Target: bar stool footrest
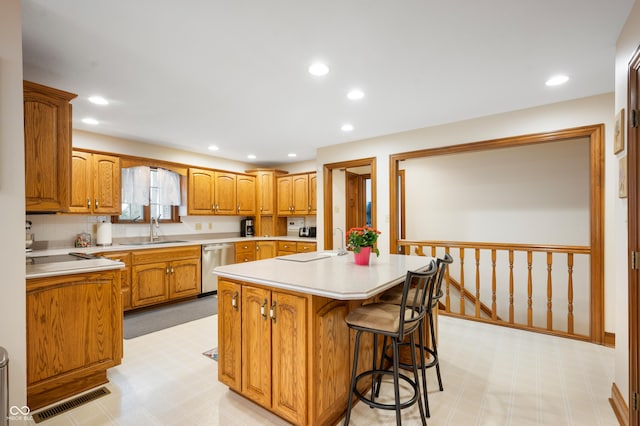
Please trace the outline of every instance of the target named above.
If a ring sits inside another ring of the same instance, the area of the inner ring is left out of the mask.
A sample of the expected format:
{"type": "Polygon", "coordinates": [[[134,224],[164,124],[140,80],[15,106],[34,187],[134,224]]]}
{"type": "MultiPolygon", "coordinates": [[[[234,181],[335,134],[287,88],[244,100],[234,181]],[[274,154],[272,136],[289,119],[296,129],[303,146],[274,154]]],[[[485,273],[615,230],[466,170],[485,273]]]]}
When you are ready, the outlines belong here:
{"type": "MultiPolygon", "coordinates": [[[[368,370],[356,376],[356,385],[354,389],[354,395],[360,400],[371,407],[388,410],[396,410],[396,404],[382,404],[373,400],[360,392],[357,385],[362,378],[371,377],[375,384],[376,382],[378,387],[376,395],[379,394],[379,388],[381,384],[381,378],[375,376],[388,375],[393,375],[393,371],[389,370],[368,370]]],[[[404,402],[400,401],[400,408],[403,409],[417,403],[418,388],[418,384],[414,383],[414,381],[407,376],[399,373],[398,375],[400,380],[403,380],[411,386],[413,390],[413,394],[411,398],[404,402]]],[[[371,393],[371,390],[366,391],[371,393]]]]}

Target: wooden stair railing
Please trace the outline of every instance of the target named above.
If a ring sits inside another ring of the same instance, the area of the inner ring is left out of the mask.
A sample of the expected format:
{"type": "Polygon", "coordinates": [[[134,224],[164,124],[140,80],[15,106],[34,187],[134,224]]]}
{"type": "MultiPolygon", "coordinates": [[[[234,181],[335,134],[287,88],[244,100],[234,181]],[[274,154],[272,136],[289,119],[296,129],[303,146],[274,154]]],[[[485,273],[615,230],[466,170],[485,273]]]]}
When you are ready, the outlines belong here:
{"type": "Polygon", "coordinates": [[[591,294],[589,274],[581,271],[587,278],[580,281],[580,288],[574,289],[574,262],[577,256],[584,256],[587,266],[591,260],[591,249],[586,246],[536,245],[439,241],[425,241],[401,240],[396,243],[399,252],[412,255],[437,257],[447,253],[454,258],[454,262],[449,268],[444,278],[445,292],[439,313],[490,323],[588,341],[597,341],[589,335],[591,316],[599,310],[591,308],[602,302],[597,300],[590,300],[585,312],[575,312],[574,295],[575,291],[591,294]],[[563,270],[554,268],[554,255],[566,257],[566,273],[561,281],[556,278],[563,270]],[[473,252],[472,266],[476,270],[465,272],[467,253],[473,252]],[[566,308],[554,301],[554,293],[557,298],[566,296],[566,308]],[[526,294],[526,300],[519,299],[516,304],[516,295],[526,294]],[[490,268],[490,279],[482,279],[487,276],[485,268],[490,268]],[[469,277],[475,281],[472,287],[467,284],[469,277]],[[489,251],[489,259],[483,258],[483,253],[489,251]],[[498,314],[499,310],[505,314],[505,320],[498,314]],[[473,304],[474,310],[466,311],[473,304]],[[498,266],[498,255],[502,263],[498,266]],[[458,277],[451,276],[453,270],[458,277]],[[576,328],[576,316],[579,320],[576,328]],[[516,255],[520,261],[515,262],[516,255]]]}

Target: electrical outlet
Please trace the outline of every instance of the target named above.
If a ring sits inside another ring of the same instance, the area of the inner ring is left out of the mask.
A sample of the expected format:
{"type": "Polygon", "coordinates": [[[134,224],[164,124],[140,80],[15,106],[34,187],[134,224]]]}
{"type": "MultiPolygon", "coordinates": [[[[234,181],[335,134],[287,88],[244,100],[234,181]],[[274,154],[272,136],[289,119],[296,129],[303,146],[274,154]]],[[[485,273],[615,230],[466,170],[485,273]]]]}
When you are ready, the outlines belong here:
{"type": "Polygon", "coordinates": [[[212,222],[208,222],[208,229],[211,230],[213,229],[213,224],[212,222]]]}
{"type": "Polygon", "coordinates": [[[200,223],[195,223],[195,230],[199,231],[200,230],[202,229],[202,224],[200,223]]]}

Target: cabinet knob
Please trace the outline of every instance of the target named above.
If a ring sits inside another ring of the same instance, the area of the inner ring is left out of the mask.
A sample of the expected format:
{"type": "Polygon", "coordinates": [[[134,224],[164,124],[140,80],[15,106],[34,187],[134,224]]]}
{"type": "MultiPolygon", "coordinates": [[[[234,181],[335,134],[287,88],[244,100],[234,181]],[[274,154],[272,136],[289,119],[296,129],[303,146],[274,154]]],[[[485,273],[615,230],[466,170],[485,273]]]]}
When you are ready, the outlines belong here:
{"type": "Polygon", "coordinates": [[[87,198],[87,209],[90,209],[91,207],[91,205],[90,198],[87,198]]]}
{"type": "Polygon", "coordinates": [[[171,273],[175,273],[174,269],[175,268],[171,267],[171,273]]]}
{"type": "Polygon", "coordinates": [[[231,304],[233,309],[237,311],[238,309],[237,298],[238,300],[239,293],[236,291],[232,299],[231,304]]]}
{"type": "Polygon", "coordinates": [[[169,269],[167,266],[166,271],[167,276],[170,272],[169,273],[169,269]]]}
{"type": "Polygon", "coordinates": [[[99,206],[98,200],[96,197],[95,202],[95,208],[97,209],[99,206]]]}
{"type": "Polygon", "coordinates": [[[240,212],[240,204],[238,204],[237,207],[237,212],[240,212]]]}
{"type": "Polygon", "coordinates": [[[277,322],[276,321],[276,307],[277,302],[275,301],[274,301],[270,309],[270,316],[272,320],[273,323],[277,322]]]}
{"type": "Polygon", "coordinates": [[[261,305],[260,310],[262,316],[265,320],[267,319],[266,308],[266,307],[268,303],[267,299],[264,299],[264,303],[261,305]]]}

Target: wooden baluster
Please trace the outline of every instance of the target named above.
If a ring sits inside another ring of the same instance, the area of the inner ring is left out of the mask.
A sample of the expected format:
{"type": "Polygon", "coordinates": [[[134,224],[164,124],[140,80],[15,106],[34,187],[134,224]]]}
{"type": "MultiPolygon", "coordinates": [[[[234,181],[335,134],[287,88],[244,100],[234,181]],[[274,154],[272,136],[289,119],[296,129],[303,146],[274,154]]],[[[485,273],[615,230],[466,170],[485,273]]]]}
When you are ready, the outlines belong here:
{"type": "Polygon", "coordinates": [[[436,246],[434,245],[435,246],[431,246],[431,257],[436,257],[436,246]]]}
{"type": "Polygon", "coordinates": [[[509,251],[509,323],[513,324],[514,322],[514,276],[513,272],[514,262],[514,252],[511,248],[509,251]]]}
{"type": "Polygon", "coordinates": [[[416,255],[421,256],[425,256],[423,252],[423,247],[421,246],[417,246],[415,250],[416,255]]]}
{"type": "Polygon", "coordinates": [[[552,331],[553,327],[552,299],[552,252],[547,252],[547,329],[552,331]]]}
{"type": "MultiPolygon", "coordinates": [[[[445,278],[445,293],[446,291],[445,300],[445,310],[446,312],[450,312],[450,287],[449,272],[449,268],[446,268],[445,275],[444,280],[445,278]]],[[[446,246],[445,251],[446,254],[450,254],[450,250],[448,246],[447,248],[446,246]]]]}
{"type": "Polygon", "coordinates": [[[480,270],[479,272],[480,264],[480,251],[477,247],[475,250],[476,272],[475,277],[476,284],[475,305],[475,314],[476,318],[480,318],[481,309],[480,308],[480,270]]]}
{"type": "Polygon", "coordinates": [[[528,326],[532,326],[532,251],[528,250],[527,253],[528,275],[528,294],[527,323],[528,326]]]}
{"type": "Polygon", "coordinates": [[[465,291],[464,282],[464,248],[459,248],[460,254],[460,315],[465,315],[465,298],[464,289],[465,291]]]}
{"type": "Polygon", "coordinates": [[[567,319],[568,327],[568,333],[573,335],[574,331],[574,326],[573,303],[573,253],[567,253],[568,271],[568,315],[567,319]]]}
{"type": "Polygon", "coordinates": [[[497,318],[496,292],[496,249],[492,249],[491,253],[492,269],[492,319],[495,321],[497,318]]]}

